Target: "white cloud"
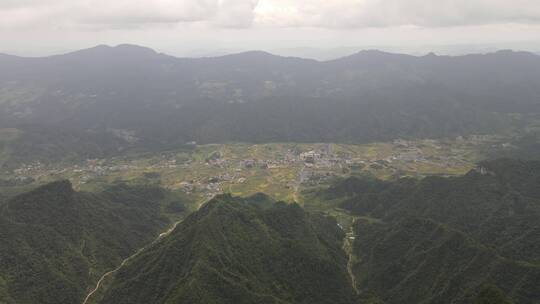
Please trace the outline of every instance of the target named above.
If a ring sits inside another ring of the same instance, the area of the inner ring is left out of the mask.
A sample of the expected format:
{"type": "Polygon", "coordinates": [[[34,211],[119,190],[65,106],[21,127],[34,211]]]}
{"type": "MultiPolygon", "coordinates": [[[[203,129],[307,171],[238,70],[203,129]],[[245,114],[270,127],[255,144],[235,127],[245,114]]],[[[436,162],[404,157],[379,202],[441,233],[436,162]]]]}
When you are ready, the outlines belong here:
{"type": "Polygon", "coordinates": [[[540,24],[540,1],[536,0],[342,0],[156,0],[0,0],[0,29],[9,29],[39,27],[61,28],[70,27],[91,27],[118,28],[143,27],[153,24],[203,23],[215,27],[248,27],[252,26],[277,27],[361,28],[405,26],[410,25],[420,27],[441,27],[512,23],[519,24],[540,24]]]}
{"type": "Polygon", "coordinates": [[[303,1],[281,0],[261,0],[256,10],[257,22],[268,25],[293,26],[305,26],[339,28],[385,27],[409,25],[424,27],[435,27],[513,23],[540,23],[540,1],[536,0],[398,0],[311,0],[303,1]]]}
{"type": "Polygon", "coordinates": [[[281,0],[261,0],[256,10],[258,22],[267,25],[328,27],[333,28],[383,27],[409,25],[425,27],[433,27],[513,23],[540,23],[540,1],[536,0],[398,0],[311,0],[303,1],[281,0]]]}
{"type": "Polygon", "coordinates": [[[219,3],[219,8],[215,24],[219,26],[228,27],[238,27],[242,28],[251,26],[254,20],[255,16],[255,9],[260,1],[256,0],[220,0],[219,3]]]}
{"type": "Polygon", "coordinates": [[[206,20],[212,18],[217,12],[219,5],[217,0],[200,0],[196,1],[188,0],[155,0],[151,1],[141,0],[117,0],[113,1],[101,0],[85,1],[79,0],[77,4],[71,9],[75,12],[82,12],[75,18],[84,23],[113,24],[178,23],[176,22],[192,22],[206,20]]]}
{"type": "Polygon", "coordinates": [[[77,27],[97,27],[105,28],[134,27],[147,26],[151,24],[168,24],[202,22],[212,25],[227,27],[249,27],[254,19],[254,10],[258,1],[250,0],[0,0],[0,28],[10,29],[48,26],[54,28],[77,27]]]}

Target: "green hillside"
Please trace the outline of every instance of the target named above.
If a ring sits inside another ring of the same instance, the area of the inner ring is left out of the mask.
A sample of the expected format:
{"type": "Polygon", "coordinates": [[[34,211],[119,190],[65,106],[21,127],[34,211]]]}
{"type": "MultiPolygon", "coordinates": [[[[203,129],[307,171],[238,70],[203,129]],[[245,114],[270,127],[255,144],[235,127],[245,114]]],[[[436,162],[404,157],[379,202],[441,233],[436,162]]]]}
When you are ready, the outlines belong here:
{"type": "Polygon", "coordinates": [[[360,218],[355,225],[354,252],[358,261],[354,268],[358,288],[366,292],[373,292],[388,303],[471,303],[486,284],[493,284],[516,303],[537,303],[540,297],[540,234],[540,162],[500,159],[492,161],[480,163],[476,169],[463,176],[447,178],[439,177],[428,177],[421,180],[403,179],[391,182],[356,178],[349,178],[324,191],[320,196],[339,202],[340,206],[360,218]]]}
{"type": "Polygon", "coordinates": [[[380,224],[358,221],[355,228],[356,236],[354,251],[359,261],[355,266],[356,280],[360,290],[373,292],[387,303],[473,303],[483,285],[488,283],[500,287],[506,295],[518,303],[537,303],[540,293],[540,286],[533,282],[540,282],[540,267],[534,265],[503,258],[493,249],[476,242],[463,233],[427,219],[415,218],[407,218],[396,223],[380,224]]]}
{"type": "Polygon", "coordinates": [[[222,195],[216,197],[188,216],[169,234],[152,243],[170,222],[164,212],[178,213],[173,217],[179,219],[192,208],[170,192],[157,187],[114,184],[97,193],[75,192],[68,181],[55,182],[16,196],[7,195],[0,202],[0,303],[14,304],[53,303],[80,303],[102,274],[123,265],[105,279],[88,303],[96,304],[181,303],[235,303],[308,304],[328,303],[445,304],[494,303],[537,304],[540,295],[540,162],[500,159],[481,163],[466,175],[451,177],[406,178],[384,181],[366,177],[352,177],[336,182],[327,189],[311,192],[303,199],[308,212],[296,204],[277,203],[263,193],[245,198],[222,195]],[[347,218],[341,228],[336,220],[315,210],[347,218]],[[143,247],[138,255],[131,255],[143,247]]]}
{"type": "Polygon", "coordinates": [[[347,259],[341,248],[343,233],[332,219],[320,215],[308,214],[295,204],[274,203],[262,195],[245,199],[235,198],[225,195],[212,200],[178,226],[169,236],[142,253],[121,269],[99,303],[129,304],[144,303],[295,303],[353,303],[353,292],[346,269],[347,259]]]}
{"type": "Polygon", "coordinates": [[[94,284],[99,276],[119,264],[122,259],[130,255],[136,250],[156,237],[169,221],[161,215],[159,199],[161,190],[149,188],[136,188],[119,185],[110,187],[101,193],[76,193],[68,181],[59,181],[41,187],[8,200],[1,205],[0,220],[0,297],[0,303],[18,304],[45,303],[80,303],[86,294],[87,288],[94,284]]]}

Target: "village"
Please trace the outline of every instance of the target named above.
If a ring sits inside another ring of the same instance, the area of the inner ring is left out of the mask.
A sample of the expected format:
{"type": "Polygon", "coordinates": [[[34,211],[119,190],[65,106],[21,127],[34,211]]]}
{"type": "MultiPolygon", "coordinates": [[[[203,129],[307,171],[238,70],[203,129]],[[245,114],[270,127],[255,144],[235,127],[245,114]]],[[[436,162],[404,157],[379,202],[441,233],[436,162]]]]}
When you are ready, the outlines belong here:
{"type": "Polygon", "coordinates": [[[147,156],[128,156],[105,159],[88,159],[82,162],[73,164],[46,164],[38,161],[5,173],[3,177],[21,181],[44,182],[68,177],[78,189],[90,188],[102,183],[120,181],[138,183],[156,183],[168,188],[182,191],[188,194],[199,193],[209,198],[224,192],[241,195],[247,195],[259,192],[273,192],[281,199],[294,199],[301,189],[307,187],[316,187],[338,177],[354,174],[367,174],[384,179],[398,178],[404,176],[447,175],[463,174],[474,167],[475,156],[479,146],[489,142],[490,138],[457,138],[451,141],[423,140],[408,141],[401,139],[388,143],[380,143],[361,145],[327,144],[271,144],[257,145],[239,144],[205,145],[198,146],[191,152],[170,152],[147,156]]]}

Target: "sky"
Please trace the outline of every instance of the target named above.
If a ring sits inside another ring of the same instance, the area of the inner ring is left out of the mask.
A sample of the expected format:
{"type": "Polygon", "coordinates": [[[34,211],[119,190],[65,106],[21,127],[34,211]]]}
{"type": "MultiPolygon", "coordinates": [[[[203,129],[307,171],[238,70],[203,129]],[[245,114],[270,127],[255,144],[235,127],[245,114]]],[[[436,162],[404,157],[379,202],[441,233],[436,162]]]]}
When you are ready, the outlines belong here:
{"type": "Polygon", "coordinates": [[[26,56],[41,56],[66,52],[102,44],[115,45],[125,43],[143,45],[172,55],[183,56],[208,56],[247,50],[259,50],[310,57],[331,57],[356,50],[377,48],[390,51],[419,54],[428,52],[449,53],[483,52],[508,48],[540,52],[540,0],[294,0],[0,0],[0,52],[26,56]]]}

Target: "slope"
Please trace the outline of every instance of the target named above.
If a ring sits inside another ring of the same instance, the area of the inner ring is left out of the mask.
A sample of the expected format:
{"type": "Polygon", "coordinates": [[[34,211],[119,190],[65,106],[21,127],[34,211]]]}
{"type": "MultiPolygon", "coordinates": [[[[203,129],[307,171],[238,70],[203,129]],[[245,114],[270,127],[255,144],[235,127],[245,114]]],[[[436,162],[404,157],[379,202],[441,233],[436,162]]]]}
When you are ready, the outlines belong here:
{"type": "Polygon", "coordinates": [[[384,181],[351,178],[340,182],[321,193],[322,198],[340,201],[340,206],[358,216],[377,219],[357,221],[355,227],[355,239],[354,251],[359,259],[355,272],[359,288],[365,292],[374,291],[382,299],[390,303],[470,303],[485,284],[492,284],[499,288],[516,303],[536,303],[540,298],[540,291],[536,283],[540,281],[540,194],[539,190],[540,162],[499,159],[480,163],[476,169],[461,177],[428,177],[421,180],[407,179],[384,181]]]}
{"type": "Polygon", "coordinates": [[[94,283],[102,273],[118,264],[122,259],[155,237],[160,231],[169,221],[161,216],[158,200],[160,192],[156,189],[140,189],[123,186],[113,186],[101,193],[79,193],[74,191],[68,181],[59,181],[38,188],[10,199],[1,206],[0,225],[0,302],[11,303],[77,303],[81,301],[88,286],[94,283]]]}
{"type": "Polygon", "coordinates": [[[337,226],[335,221],[320,215],[307,214],[296,204],[273,203],[263,196],[241,199],[225,195],[212,200],[178,226],[169,236],[140,254],[117,273],[114,280],[99,303],[241,303],[352,303],[353,295],[346,268],[347,258],[341,248],[343,233],[337,226]]]}
{"type": "MultiPolygon", "coordinates": [[[[402,137],[435,137],[507,131],[518,118],[510,113],[539,113],[540,56],[528,53],[507,51],[489,54],[451,57],[433,55],[418,57],[372,51],[364,51],[348,57],[326,62],[276,56],[262,52],[250,52],[213,58],[175,58],[138,46],[122,45],[115,47],[101,46],[68,54],[44,58],[3,57],[0,61],[0,128],[18,128],[27,132],[26,138],[82,137],[66,150],[96,157],[119,150],[136,149],[144,150],[177,148],[189,141],[208,143],[236,141],[249,142],[287,141],[316,142],[361,142],[387,140],[402,137]],[[130,134],[130,142],[117,134],[130,134]],[[77,142],[89,148],[85,150],[78,149],[77,142]]],[[[35,148],[38,154],[54,155],[51,145],[40,141],[40,145],[23,144],[13,146],[12,150],[35,148]]],[[[25,155],[37,155],[31,149],[25,155]]]]}

